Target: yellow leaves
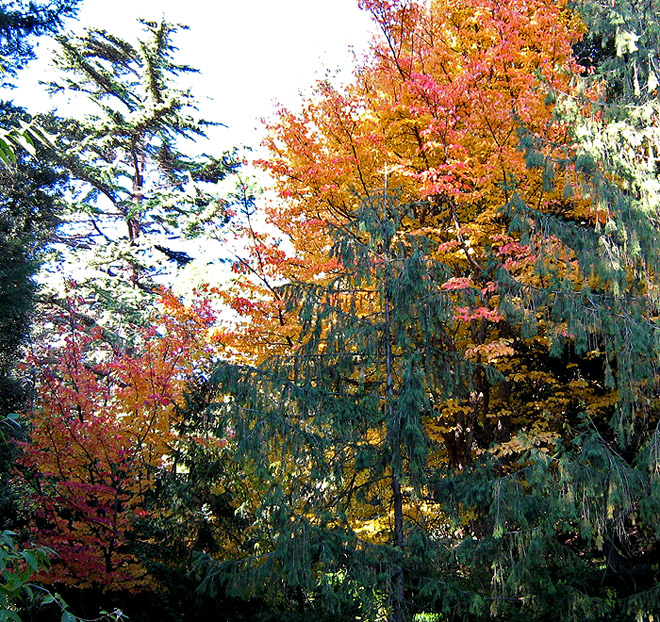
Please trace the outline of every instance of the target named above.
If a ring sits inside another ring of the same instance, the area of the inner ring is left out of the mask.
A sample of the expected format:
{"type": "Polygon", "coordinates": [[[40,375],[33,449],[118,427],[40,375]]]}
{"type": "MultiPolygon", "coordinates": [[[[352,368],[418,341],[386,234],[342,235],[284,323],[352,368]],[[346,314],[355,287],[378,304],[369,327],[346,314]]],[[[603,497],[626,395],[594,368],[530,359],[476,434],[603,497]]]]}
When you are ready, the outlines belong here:
{"type": "Polygon", "coordinates": [[[451,420],[452,417],[456,415],[466,415],[472,412],[473,408],[471,405],[462,403],[455,399],[447,399],[442,405],[440,411],[443,417],[451,420]]]}
{"type": "Polygon", "coordinates": [[[519,372],[508,375],[508,379],[512,382],[517,384],[521,384],[524,383],[528,381],[527,375],[523,373],[519,372]]]}
{"type": "Polygon", "coordinates": [[[494,455],[500,458],[526,452],[533,449],[537,449],[545,453],[550,452],[561,439],[561,437],[558,433],[550,431],[535,431],[527,435],[520,435],[514,436],[511,440],[497,445],[493,447],[492,452],[494,455]]]}
{"type": "Polygon", "coordinates": [[[488,197],[477,217],[482,224],[492,222],[502,201],[501,176],[530,177],[517,146],[514,109],[542,134],[547,133],[553,109],[546,104],[542,83],[535,77],[539,72],[556,87],[568,90],[569,75],[554,69],[570,63],[572,33],[560,18],[564,3],[529,3],[493,10],[486,1],[456,3],[445,0],[417,10],[415,22],[406,22],[406,33],[396,18],[386,10],[382,27],[401,50],[393,60],[389,46],[382,42],[375,46],[374,63],[362,69],[355,83],[340,91],[323,83],[298,116],[283,110],[269,141],[275,158],[263,164],[278,176],[281,193],[301,198],[295,209],[304,210],[313,205],[321,216],[336,221],[340,213],[332,209],[342,203],[348,214],[355,205],[350,193],[367,194],[383,185],[383,167],[399,173],[388,185],[402,189],[402,200],[437,196],[452,197],[464,205],[488,197]],[[428,33],[435,33],[434,44],[429,44],[428,33]]]}
{"type": "Polygon", "coordinates": [[[618,394],[616,390],[611,390],[601,396],[592,390],[587,394],[585,394],[584,404],[584,408],[587,413],[594,417],[599,417],[610,414],[618,401],[618,394]]]}
{"type": "Polygon", "coordinates": [[[358,526],[354,527],[354,531],[359,538],[372,543],[381,544],[388,543],[391,538],[391,527],[388,520],[383,520],[381,517],[364,521],[360,521],[358,526]]]}

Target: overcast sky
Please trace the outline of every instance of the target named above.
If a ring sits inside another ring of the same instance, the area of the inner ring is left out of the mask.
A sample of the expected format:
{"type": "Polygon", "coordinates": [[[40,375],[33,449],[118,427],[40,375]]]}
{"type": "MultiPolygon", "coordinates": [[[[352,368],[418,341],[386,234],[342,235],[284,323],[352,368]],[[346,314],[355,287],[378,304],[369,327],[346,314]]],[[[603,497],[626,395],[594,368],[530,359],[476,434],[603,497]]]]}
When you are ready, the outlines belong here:
{"type": "MultiPolygon", "coordinates": [[[[180,49],[179,60],[201,70],[201,75],[195,77],[192,86],[206,118],[229,125],[228,129],[219,129],[214,138],[222,143],[223,148],[241,144],[257,147],[262,131],[259,119],[270,115],[277,101],[294,108],[301,91],[307,91],[317,77],[322,77],[327,70],[341,69],[344,76],[349,76],[352,68],[352,47],[358,54],[365,50],[371,37],[372,27],[367,15],[357,8],[357,0],[182,0],[83,0],[78,21],[68,22],[69,30],[80,31],[85,26],[101,27],[126,38],[132,38],[138,31],[137,18],[159,20],[163,15],[168,21],[188,25],[190,30],[180,33],[174,41],[180,49]]],[[[41,43],[38,50],[39,58],[19,78],[20,89],[12,94],[14,101],[33,111],[42,111],[55,106],[41,91],[37,81],[47,74],[49,51],[46,43],[41,43]]]]}

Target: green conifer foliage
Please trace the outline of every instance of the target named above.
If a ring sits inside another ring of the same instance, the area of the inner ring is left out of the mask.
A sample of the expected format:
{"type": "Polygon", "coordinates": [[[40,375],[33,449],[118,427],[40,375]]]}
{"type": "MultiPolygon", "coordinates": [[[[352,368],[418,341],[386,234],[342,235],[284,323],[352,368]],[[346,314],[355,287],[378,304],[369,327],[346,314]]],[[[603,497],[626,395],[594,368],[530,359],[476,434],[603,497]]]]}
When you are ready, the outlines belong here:
{"type": "MultiPolygon", "coordinates": [[[[42,261],[42,254],[54,231],[65,179],[64,175],[43,161],[17,149],[13,166],[0,165],[0,485],[2,492],[0,496],[0,525],[4,528],[11,527],[16,517],[16,492],[12,484],[12,470],[16,457],[16,449],[6,441],[21,431],[15,419],[6,419],[9,415],[19,412],[29,401],[32,379],[29,372],[19,371],[19,364],[23,357],[37,299],[37,286],[34,279],[42,261]]],[[[25,112],[7,103],[0,103],[0,127],[11,128],[27,116],[25,112]]]]}
{"type": "Polygon", "coordinates": [[[366,199],[354,220],[335,230],[334,255],[344,268],[325,284],[292,283],[284,289],[303,326],[300,346],[292,353],[273,357],[256,369],[223,364],[210,379],[218,394],[232,397],[210,407],[219,430],[231,428],[237,439],[232,457],[240,464],[253,464],[252,477],[263,495],[249,531],[256,553],[227,566],[235,570],[229,584],[268,584],[276,574],[280,579],[271,589],[301,590],[310,596],[312,607],[335,609],[344,614],[357,606],[371,619],[390,608],[396,621],[406,618],[405,591],[411,587],[411,574],[432,557],[426,530],[403,516],[405,510],[416,513],[427,479],[429,441],[423,424],[431,409],[429,394],[437,389],[438,371],[452,365],[457,371],[454,384],[449,378],[443,384],[447,393],[464,391],[463,379],[458,372],[471,366],[445,347],[451,310],[448,293],[438,287],[446,280],[447,268],[425,258],[433,243],[422,236],[408,235],[401,223],[412,211],[385,191],[366,199]]]}
{"type": "Polygon", "coordinates": [[[46,2],[15,0],[7,0],[0,9],[0,73],[13,77],[27,62],[35,57],[33,49],[34,37],[49,34],[54,34],[61,30],[64,18],[75,16],[80,0],[51,0],[46,2]]]}
{"type": "MultiPolygon", "coordinates": [[[[39,162],[24,153],[19,155],[16,166],[0,168],[0,376],[5,390],[9,387],[5,383],[20,356],[19,347],[23,342],[28,331],[36,287],[33,278],[39,267],[41,253],[52,235],[57,222],[58,201],[62,195],[64,176],[45,163],[39,162]]],[[[27,114],[23,111],[6,103],[0,106],[0,121],[6,128],[27,114]]],[[[1,413],[5,415],[17,406],[10,394],[4,390],[0,392],[1,413]]]]}
{"type": "Polygon", "coordinates": [[[72,194],[63,225],[58,229],[59,257],[52,265],[65,278],[73,279],[88,292],[96,319],[110,326],[124,312],[137,319],[168,276],[192,260],[184,241],[197,238],[217,239],[230,214],[226,201],[219,198],[215,185],[236,168],[237,163],[230,153],[217,158],[205,155],[188,156],[184,142],[205,137],[205,130],[211,123],[199,118],[193,94],[177,85],[177,78],[196,71],[190,67],[176,63],[173,38],[180,27],[164,22],[144,22],[144,34],[135,44],[102,30],[91,30],[80,36],[59,37],[60,51],[55,63],[61,74],[50,86],[53,92],[66,91],[86,99],[93,111],[81,119],[62,120],[53,130],[61,137],[54,158],[72,174],[72,194]]]}

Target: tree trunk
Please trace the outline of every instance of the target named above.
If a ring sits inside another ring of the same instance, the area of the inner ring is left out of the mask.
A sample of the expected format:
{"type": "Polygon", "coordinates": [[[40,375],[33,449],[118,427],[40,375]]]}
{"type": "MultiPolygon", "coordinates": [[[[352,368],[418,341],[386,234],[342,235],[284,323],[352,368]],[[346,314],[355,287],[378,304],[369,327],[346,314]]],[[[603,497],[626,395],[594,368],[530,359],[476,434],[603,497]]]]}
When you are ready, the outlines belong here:
{"type": "MultiPolygon", "coordinates": [[[[394,519],[394,542],[401,555],[403,555],[404,536],[403,525],[403,497],[399,479],[396,474],[393,474],[392,480],[394,519]]],[[[400,561],[394,573],[393,580],[394,585],[393,612],[392,618],[393,622],[404,622],[404,575],[402,565],[400,561]]]]}
{"type": "Polygon", "coordinates": [[[400,483],[401,461],[400,435],[401,429],[401,416],[394,417],[393,408],[394,395],[391,342],[391,319],[389,298],[386,283],[384,299],[385,325],[385,355],[387,386],[387,419],[390,427],[389,434],[391,441],[391,458],[394,525],[394,543],[399,553],[399,559],[393,575],[393,601],[392,622],[404,622],[404,573],[402,564],[404,540],[403,515],[403,496],[400,483]]]}

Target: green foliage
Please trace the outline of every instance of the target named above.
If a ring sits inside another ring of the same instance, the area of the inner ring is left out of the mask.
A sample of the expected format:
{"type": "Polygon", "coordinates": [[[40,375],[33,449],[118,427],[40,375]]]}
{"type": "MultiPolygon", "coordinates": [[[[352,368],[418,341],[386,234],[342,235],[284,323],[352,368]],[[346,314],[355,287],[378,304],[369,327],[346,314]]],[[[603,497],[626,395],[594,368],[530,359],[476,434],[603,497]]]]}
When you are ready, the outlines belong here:
{"type": "Polygon", "coordinates": [[[20,550],[15,543],[15,534],[4,530],[0,536],[0,620],[13,620],[20,622],[19,609],[21,601],[34,598],[34,591],[30,583],[31,578],[41,570],[49,568],[49,551],[43,547],[31,550],[20,550]]]}
{"type": "MultiPolygon", "coordinates": [[[[61,197],[65,176],[41,160],[19,150],[15,154],[14,166],[0,166],[0,418],[16,412],[25,406],[30,379],[17,368],[29,331],[37,295],[37,288],[34,279],[42,260],[42,253],[53,233],[57,222],[58,202],[61,197]]],[[[11,472],[16,456],[16,449],[2,437],[0,441],[0,527],[10,527],[15,513],[15,495],[11,483],[11,472]]],[[[21,121],[25,122],[26,113],[8,103],[0,104],[0,126],[9,130],[21,121]]],[[[14,438],[19,432],[20,426],[6,429],[7,437],[14,438]]]]}
{"type": "Polygon", "coordinates": [[[20,622],[29,619],[40,611],[51,609],[57,611],[57,617],[63,622],[119,622],[126,619],[118,609],[112,612],[101,611],[98,617],[91,619],[82,619],[71,613],[66,602],[59,594],[50,592],[32,582],[38,573],[48,570],[53,551],[45,547],[21,548],[16,544],[16,534],[5,530],[0,535],[0,620],[8,622],[20,622]],[[28,614],[30,618],[23,617],[28,614]]]}
{"type": "Polygon", "coordinates": [[[80,0],[53,0],[46,2],[15,0],[6,0],[0,9],[0,73],[12,76],[34,57],[33,44],[33,38],[47,34],[56,34],[62,27],[64,18],[75,16],[80,0]]]}
{"type": "Polygon", "coordinates": [[[6,166],[11,166],[16,164],[17,160],[17,150],[23,150],[27,152],[31,155],[36,155],[36,145],[40,143],[43,144],[52,143],[52,140],[37,124],[20,121],[20,128],[15,128],[0,131],[0,161],[6,166]]]}
{"type": "MultiPolygon", "coordinates": [[[[37,272],[40,262],[40,254],[51,238],[55,229],[65,176],[46,163],[28,156],[24,152],[17,155],[17,163],[15,167],[0,168],[0,268],[0,369],[6,373],[17,353],[17,348],[26,335],[29,319],[29,314],[34,303],[35,285],[31,278],[37,272]]],[[[1,125],[8,129],[25,119],[27,113],[5,102],[0,109],[1,125]]]]}
{"type": "Polygon", "coordinates": [[[446,348],[447,329],[452,316],[448,293],[439,287],[447,279],[448,267],[427,258],[432,242],[423,236],[406,233],[402,223],[409,216],[410,206],[400,204],[396,196],[384,192],[367,198],[353,220],[335,230],[334,255],[343,268],[325,283],[291,283],[282,290],[301,323],[302,335],[295,351],[272,357],[256,368],[222,364],[210,379],[220,400],[207,407],[218,430],[232,428],[237,438],[231,457],[241,465],[251,465],[253,483],[259,496],[248,532],[253,549],[239,558],[217,566],[209,556],[200,560],[208,590],[218,581],[233,593],[252,594],[255,586],[264,585],[271,600],[300,589],[305,595],[300,607],[318,606],[339,616],[360,612],[368,619],[375,619],[387,608],[403,611],[403,576],[410,590],[418,567],[431,557],[429,546],[436,547],[408,516],[415,516],[427,479],[429,439],[424,424],[431,407],[430,398],[436,391],[457,394],[469,389],[461,376],[447,378],[442,371],[449,364],[469,375],[478,367],[446,348]]]}
{"type": "MultiPolygon", "coordinates": [[[[49,142],[45,132],[22,110],[3,100],[0,104],[0,418],[4,424],[24,403],[25,393],[22,379],[16,368],[28,330],[35,299],[35,285],[32,279],[40,264],[39,254],[52,234],[56,220],[57,200],[63,179],[61,174],[35,157],[38,147],[49,142]]],[[[4,87],[6,78],[11,77],[33,56],[34,37],[59,31],[63,18],[74,14],[79,0],[57,0],[46,4],[38,2],[25,3],[20,0],[11,0],[0,6],[0,74],[4,87]]],[[[16,428],[0,433],[0,520],[3,526],[13,517],[13,493],[9,491],[10,468],[16,453],[6,441],[6,436],[13,436],[16,428]]]]}
{"type": "Polygon", "coordinates": [[[593,80],[605,79],[607,84],[607,95],[609,102],[616,101],[620,104],[645,104],[654,96],[660,83],[660,67],[657,50],[660,39],[660,29],[656,17],[657,6],[655,2],[642,2],[635,0],[624,0],[613,3],[602,0],[581,1],[575,3],[578,11],[587,26],[587,34],[578,46],[576,53],[582,64],[593,72],[593,80]]]}
{"type": "Polygon", "coordinates": [[[132,319],[141,320],[163,284],[192,260],[190,240],[218,241],[231,214],[227,202],[218,195],[217,184],[230,175],[238,165],[233,154],[227,153],[219,157],[187,155],[185,142],[204,138],[206,128],[213,124],[198,117],[193,94],[177,86],[177,77],[195,72],[192,68],[176,63],[173,39],[179,27],[168,23],[142,22],[144,34],[135,44],[102,30],[89,30],[81,36],[59,36],[60,49],[55,61],[60,75],[49,85],[52,91],[74,93],[94,109],[82,119],[59,120],[49,129],[60,137],[53,159],[71,174],[71,194],[58,233],[57,256],[51,265],[60,275],[51,281],[54,299],[62,300],[63,281],[72,278],[89,293],[91,315],[103,324],[112,325],[123,314],[132,319]]]}

